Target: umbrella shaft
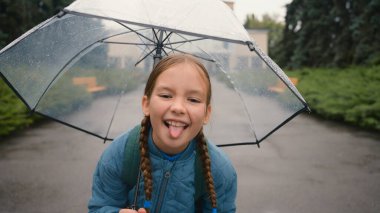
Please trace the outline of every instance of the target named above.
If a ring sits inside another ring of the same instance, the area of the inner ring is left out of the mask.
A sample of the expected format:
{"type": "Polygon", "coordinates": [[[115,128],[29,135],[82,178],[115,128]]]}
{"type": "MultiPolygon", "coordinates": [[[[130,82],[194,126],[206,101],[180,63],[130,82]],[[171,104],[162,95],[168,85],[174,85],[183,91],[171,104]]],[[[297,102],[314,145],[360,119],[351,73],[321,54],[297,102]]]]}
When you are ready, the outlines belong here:
{"type": "Polygon", "coordinates": [[[163,41],[163,30],[161,30],[160,33],[159,38],[157,42],[156,50],[156,54],[154,56],[154,65],[155,67],[157,63],[162,59],[162,55],[163,41]]]}

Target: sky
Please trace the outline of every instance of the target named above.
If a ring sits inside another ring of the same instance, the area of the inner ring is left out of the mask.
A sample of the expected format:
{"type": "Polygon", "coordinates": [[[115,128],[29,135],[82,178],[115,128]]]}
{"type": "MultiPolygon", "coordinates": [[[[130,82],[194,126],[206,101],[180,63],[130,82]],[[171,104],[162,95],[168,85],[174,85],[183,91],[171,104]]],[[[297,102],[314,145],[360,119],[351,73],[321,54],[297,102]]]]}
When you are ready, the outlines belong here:
{"type": "Polygon", "coordinates": [[[234,7],[234,11],[236,15],[243,25],[247,14],[255,13],[256,18],[257,16],[260,20],[263,14],[268,13],[269,15],[278,14],[279,16],[279,21],[284,21],[285,13],[286,15],[286,10],[285,5],[291,2],[293,0],[266,0],[268,1],[262,0],[233,0],[235,3],[234,7]]]}

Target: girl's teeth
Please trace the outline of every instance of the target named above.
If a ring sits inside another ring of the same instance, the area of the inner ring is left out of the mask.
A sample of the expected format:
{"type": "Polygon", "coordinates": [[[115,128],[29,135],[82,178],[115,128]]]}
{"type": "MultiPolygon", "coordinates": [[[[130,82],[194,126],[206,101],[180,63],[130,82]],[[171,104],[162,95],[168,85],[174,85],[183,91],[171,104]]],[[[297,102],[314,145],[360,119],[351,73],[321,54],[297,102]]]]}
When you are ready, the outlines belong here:
{"type": "Polygon", "coordinates": [[[180,127],[184,127],[185,125],[185,124],[178,122],[170,121],[168,122],[170,126],[180,127]]]}

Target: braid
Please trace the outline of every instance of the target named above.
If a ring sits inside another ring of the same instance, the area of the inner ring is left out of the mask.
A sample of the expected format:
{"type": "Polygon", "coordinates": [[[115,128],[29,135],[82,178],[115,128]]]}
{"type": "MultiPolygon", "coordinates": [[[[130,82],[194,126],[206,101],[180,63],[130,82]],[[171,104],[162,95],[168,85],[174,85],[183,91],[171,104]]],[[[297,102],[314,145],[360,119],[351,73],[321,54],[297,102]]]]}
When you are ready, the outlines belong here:
{"type": "Polygon", "coordinates": [[[202,128],[197,137],[198,145],[200,152],[200,156],[202,160],[203,164],[203,168],[204,176],[206,179],[206,183],[209,194],[210,200],[213,208],[216,208],[217,206],[216,192],[215,191],[214,182],[211,171],[211,162],[209,154],[206,140],[202,128]]]}
{"type": "Polygon", "coordinates": [[[149,156],[148,141],[149,130],[150,120],[149,116],[145,116],[141,123],[140,140],[139,138],[140,143],[141,163],[141,169],[143,174],[144,180],[144,188],[145,192],[146,200],[150,201],[152,197],[153,180],[151,170],[151,165],[149,156]]]}

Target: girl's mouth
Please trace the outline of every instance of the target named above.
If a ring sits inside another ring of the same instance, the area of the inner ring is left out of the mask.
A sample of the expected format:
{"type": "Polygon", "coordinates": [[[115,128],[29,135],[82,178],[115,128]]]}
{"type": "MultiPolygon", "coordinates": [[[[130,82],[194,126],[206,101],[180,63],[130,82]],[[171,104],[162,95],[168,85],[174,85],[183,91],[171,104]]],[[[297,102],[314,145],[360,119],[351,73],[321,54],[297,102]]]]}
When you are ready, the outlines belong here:
{"type": "Polygon", "coordinates": [[[185,123],[176,121],[164,121],[165,126],[167,126],[169,130],[169,133],[172,138],[178,138],[182,133],[189,125],[185,123]]]}

